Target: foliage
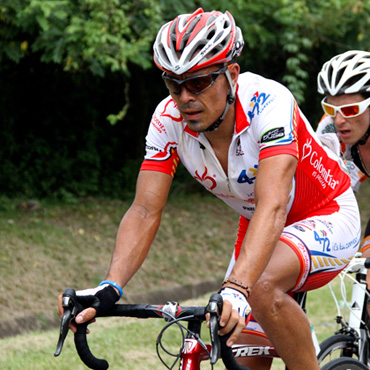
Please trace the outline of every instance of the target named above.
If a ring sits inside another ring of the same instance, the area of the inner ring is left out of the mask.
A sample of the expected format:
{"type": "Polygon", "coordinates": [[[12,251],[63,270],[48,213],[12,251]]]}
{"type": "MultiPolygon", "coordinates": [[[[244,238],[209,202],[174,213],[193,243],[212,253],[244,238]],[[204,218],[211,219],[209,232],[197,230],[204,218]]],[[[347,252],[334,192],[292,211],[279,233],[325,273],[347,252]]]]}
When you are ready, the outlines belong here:
{"type": "Polygon", "coordinates": [[[32,0],[20,1],[6,0],[1,8],[2,18],[1,32],[6,35],[6,31],[10,29],[8,36],[3,39],[0,50],[2,57],[6,56],[16,62],[28,53],[41,52],[40,60],[47,63],[52,62],[62,65],[66,71],[81,71],[87,68],[91,70],[95,75],[104,76],[106,70],[128,72],[128,62],[132,62],[146,68],[150,67],[150,50],[153,34],[153,30],[159,27],[161,21],[158,5],[155,1],[141,0],[130,2],[125,2],[118,0],[107,0],[103,1],[95,0],[32,0]]]}
{"type": "Polygon", "coordinates": [[[152,43],[160,26],[180,13],[189,13],[198,8],[228,10],[233,14],[244,35],[245,47],[240,62],[242,68],[282,82],[292,90],[302,109],[314,125],[321,115],[316,85],[316,76],[323,63],[337,53],[356,48],[370,50],[370,42],[366,32],[370,24],[370,0],[328,0],[324,2],[305,0],[261,0],[257,2],[249,0],[190,0],[186,2],[175,0],[3,0],[0,5],[0,121],[2,134],[0,138],[0,156],[2,163],[0,174],[0,193],[14,196],[20,194],[43,197],[53,195],[64,197],[92,194],[122,196],[134,190],[133,184],[144,149],[144,140],[149,120],[156,105],[167,93],[152,62],[152,43]]]}

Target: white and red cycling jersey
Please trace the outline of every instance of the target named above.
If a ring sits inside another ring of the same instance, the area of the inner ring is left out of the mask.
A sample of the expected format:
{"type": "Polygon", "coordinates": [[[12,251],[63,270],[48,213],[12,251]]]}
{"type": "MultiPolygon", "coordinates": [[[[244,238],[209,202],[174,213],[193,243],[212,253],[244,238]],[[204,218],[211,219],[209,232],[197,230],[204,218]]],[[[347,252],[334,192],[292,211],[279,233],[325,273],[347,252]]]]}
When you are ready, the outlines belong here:
{"type": "Polygon", "coordinates": [[[193,177],[212,193],[221,199],[241,215],[249,220],[253,215],[255,206],[254,187],[259,160],[279,154],[288,154],[298,158],[298,163],[289,198],[287,225],[313,214],[320,214],[321,209],[333,212],[339,208],[334,199],[350,187],[350,179],[341,167],[337,157],[329,155],[324,149],[310,125],[298,107],[291,93],[283,85],[255,74],[249,72],[239,75],[236,105],[236,119],[235,128],[228,154],[228,174],[225,173],[205,135],[191,131],[181,116],[174,100],[169,97],[161,102],[153,115],[146,141],[146,155],[141,170],[155,170],[173,175],[180,160],[193,177]]]}
{"type": "Polygon", "coordinates": [[[360,186],[368,177],[356,164],[356,160],[353,156],[352,151],[352,146],[347,145],[340,140],[337,134],[333,118],[325,114],[324,114],[316,130],[316,132],[321,141],[343,159],[346,169],[351,179],[351,187],[356,194],[359,190],[360,186]]]}
{"type": "MultiPolygon", "coordinates": [[[[228,174],[224,171],[204,133],[198,133],[191,131],[181,116],[174,100],[170,97],[163,100],[158,106],[152,118],[146,141],[146,154],[141,170],[160,171],[174,176],[178,163],[182,162],[192,176],[208,190],[226,203],[240,214],[238,236],[226,276],[230,273],[237,258],[250,220],[255,210],[255,184],[259,161],[265,158],[281,154],[287,154],[296,157],[298,161],[287,205],[287,222],[280,239],[296,253],[301,265],[300,274],[292,291],[303,291],[315,289],[329,282],[346,266],[357,250],[360,238],[360,221],[358,209],[350,184],[350,178],[344,170],[344,164],[332,151],[325,149],[297,105],[291,93],[283,85],[255,74],[249,72],[239,75],[237,90],[235,127],[228,154],[228,174]]],[[[264,336],[263,329],[251,318],[245,332],[264,336]]]]}

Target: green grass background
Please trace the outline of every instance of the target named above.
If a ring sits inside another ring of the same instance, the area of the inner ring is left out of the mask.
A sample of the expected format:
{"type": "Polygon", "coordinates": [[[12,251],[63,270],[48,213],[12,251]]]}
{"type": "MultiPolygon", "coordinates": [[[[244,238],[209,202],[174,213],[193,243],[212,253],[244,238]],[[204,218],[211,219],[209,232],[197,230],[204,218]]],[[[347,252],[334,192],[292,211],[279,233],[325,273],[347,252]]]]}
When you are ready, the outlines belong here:
{"type": "MultiPolygon", "coordinates": [[[[58,336],[58,329],[47,330],[58,321],[56,314],[56,297],[67,285],[80,289],[94,286],[104,278],[109,263],[118,224],[122,216],[129,206],[128,202],[99,199],[83,199],[71,204],[43,202],[30,203],[26,200],[10,200],[5,198],[1,200],[0,211],[1,248],[0,259],[1,282],[0,287],[0,327],[9,327],[22,332],[27,325],[43,329],[0,339],[0,363],[2,369],[84,369],[74,351],[72,334],[68,337],[62,355],[58,358],[53,357],[58,336]]],[[[124,290],[127,298],[169,287],[179,287],[214,277],[222,278],[228,263],[235,239],[238,216],[218,200],[204,195],[171,197],[164,212],[162,225],[147,259],[139,272],[124,290]]],[[[92,328],[90,338],[91,346],[97,355],[108,359],[112,369],[163,369],[155,354],[155,339],[163,324],[160,320],[146,320],[138,321],[118,319],[101,319],[92,328]]],[[[337,313],[329,289],[325,287],[308,295],[308,316],[320,340],[325,338],[334,332],[336,325],[334,320],[337,313]]],[[[369,219],[370,180],[363,184],[358,197],[363,224],[369,219]]],[[[206,305],[208,295],[194,302],[206,305]]],[[[276,370],[285,368],[278,362],[273,366],[276,370]]],[[[335,289],[339,289],[339,282],[333,282],[335,289]]],[[[170,343],[175,340],[171,336],[170,343]]]]}

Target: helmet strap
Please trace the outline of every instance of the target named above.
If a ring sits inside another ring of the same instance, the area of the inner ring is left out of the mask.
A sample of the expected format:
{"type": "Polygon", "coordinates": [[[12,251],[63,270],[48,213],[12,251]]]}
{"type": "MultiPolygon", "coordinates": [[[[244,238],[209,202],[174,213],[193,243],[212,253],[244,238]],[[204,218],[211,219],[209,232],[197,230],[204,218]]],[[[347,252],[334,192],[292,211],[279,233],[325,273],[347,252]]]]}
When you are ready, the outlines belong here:
{"type": "Polygon", "coordinates": [[[360,144],[358,145],[364,145],[367,141],[368,137],[369,139],[370,133],[370,122],[369,125],[368,129],[365,134],[356,144],[356,145],[360,144]]]}
{"type": "Polygon", "coordinates": [[[231,76],[229,70],[227,69],[225,73],[226,76],[231,88],[230,92],[227,96],[226,101],[226,105],[224,110],[221,116],[212,124],[204,131],[207,132],[211,132],[216,131],[222,122],[223,122],[224,118],[230,107],[233,103],[234,102],[236,97],[235,98],[236,85],[234,86],[232,82],[231,76]]]}

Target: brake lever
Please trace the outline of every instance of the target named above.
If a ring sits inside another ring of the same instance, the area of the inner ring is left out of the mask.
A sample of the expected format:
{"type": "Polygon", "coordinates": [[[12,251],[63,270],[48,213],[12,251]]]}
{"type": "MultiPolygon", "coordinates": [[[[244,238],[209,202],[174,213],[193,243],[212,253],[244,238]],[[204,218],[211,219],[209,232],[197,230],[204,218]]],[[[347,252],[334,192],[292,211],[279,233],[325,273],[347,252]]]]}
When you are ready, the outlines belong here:
{"type": "Polygon", "coordinates": [[[77,309],[76,294],[75,290],[71,288],[67,288],[63,293],[63,302],[62,300],[64,311],[63,315],[61,319],[60,332],[56,350],[54,354],[55,357],[59,356],[62,350],[64,342],[68,333],[69,329],[69,324],[76,316],[78,308],[77,309]]]}
{"type": "Polygon", "coordinates": [[[221,295],[214,293],[210,298],[209,302],[207,306],[207,311],[210,315],[209,327],[210,331],[211,346],[211,350],[210,359],[211,365],[214,365],[221,356],[221,347],[220,340],[218,335],[219,325],[219,318],[221,314],[222,310],[222,305],[223,301],[221,295]]]}

